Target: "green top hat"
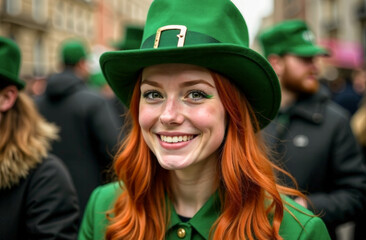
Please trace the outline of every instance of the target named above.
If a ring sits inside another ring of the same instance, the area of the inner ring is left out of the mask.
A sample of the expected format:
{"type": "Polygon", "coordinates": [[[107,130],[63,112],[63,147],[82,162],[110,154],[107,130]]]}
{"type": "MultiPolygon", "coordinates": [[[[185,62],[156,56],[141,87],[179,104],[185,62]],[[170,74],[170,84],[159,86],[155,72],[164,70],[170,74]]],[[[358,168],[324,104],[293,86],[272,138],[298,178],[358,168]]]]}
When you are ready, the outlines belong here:
{"type": "Polygon", "coordinates": [[[309,29],[305,22],[301,20],[289,20],[280,23],[272,27],[265,30],[260,34],[259,39],[260,42],[264,51],[265,56],[267,57],[271,54],[281,55],[288,54],[293,54],[298,56],[309,57],[319,55],[327,55],[329,54],[327,50],[317,45],[316,44],[314,35],[309,29]]]}
{"type": "Polygon", "coordinates": [[[81,60],[86,58],[87,53],[84,45],[81,41],[72,39],[69,39],[64,41],[61,45],[61,54],[63,63],[67,65],[73,65],[77,63],[81,60]]]}
{"type": "Polygon", "coordinates": [[[265,126],[275,117],[279,107],[281,98],[279,82],[276,75],[268,61],[258,53],[249,48],[248,30],[245,21],[239,11],[230,0],[184,0],[154,0],[150,8],[145,26],[142,43],[140,49],[121,51],[107,52],[102,55],[100,59],[101,68],[108,83],[125,105],[129,106],[133,88],[142,69],[148,66],[166,63],[181,63],[197,65],[210,69],[225,76],[235,83],[238,88],[245,94],[255,112],[261,127],[265,126]]]}
{"type": "Polygon", "coordinates": [[[25,82],[19,79],[19,73],[21,61],[21,55],[20,50],[17,44],[12,40],[4,37],[0,37],[0,80],[2,83],[6,82],[6,84],[0,84],[3,85],[12,84],[16,85],[18,89],[24,88],[25,82]]]}
{"type": "Polygon", "coordinates": [[[140,47],[143,34],[143,27],[140,26],[136,26],[130,25],[125,28],[124,39],[124,40],[119,42],[115,44],[115,47],[120,50],[126,50],[135,49],[139,49],[140,47]]]}

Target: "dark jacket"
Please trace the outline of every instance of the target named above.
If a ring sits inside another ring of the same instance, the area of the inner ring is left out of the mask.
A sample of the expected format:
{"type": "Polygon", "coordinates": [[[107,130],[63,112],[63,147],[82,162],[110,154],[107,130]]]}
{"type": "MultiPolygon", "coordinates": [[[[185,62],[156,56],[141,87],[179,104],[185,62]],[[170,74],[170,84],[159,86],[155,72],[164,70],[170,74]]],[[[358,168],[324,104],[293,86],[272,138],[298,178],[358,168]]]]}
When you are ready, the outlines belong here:
{"type": "MultiPolygon", "coordinates": [[[[73,186],[71,178],[66,168],[59,159],[53,156],[49,156],[31,170],[27,176],[21,179],[19,183],[8,188],[0,188],[0,240],[18,240],[35,239],[39,240],[54,239],[77,239],[77,235],[79,218],[79,210],[76,192],[73,186]]],[[[21,164],[18,169],[12,168],[12,175],[21,174],[22,170],[21,164]]],[[[11,177],[7,174],[2,176],[2,180],[6,177],[11,177]]],[[[0,164],[5,164],[3,160],[0,164]]]]}
{"type": "MultiPolygon", "coordinates": [[[[300,189],[306,193],[313,205],[315,213],[322,213],[322,218],[327,225],[330,233],[334,238],[334,229],[336,225],[352,220],[363,209],[366,197],[366,171],[360,148],[356,141],[350,128],[348,116],[344,109],[329,100],[328,96],[322,88],[317,94],[299,101],[285,113],[280,113],[270,125],[264,129],[264,137],[278,154],[273,158],[286,170],[294,176],[300,189]]],[[[290,179],[282,175],[278,176],[286,185],[293,186],[290,179]]]]}
{"type": "Polygon", "coordinates": [[[117,142],[120,127],[113,115],[113,110],[104,98],[95,92],[87,88],[86,84],[74,74],[71,69],[66,69],[64,72],[53,75],[48,79],[48,84],[44,95],[36,100],[38,106],[41,113],[48,121],[56,123],[60,128],[60,140],[53,143],[51,152],[60,157],[64,162],[68,168],[73,179],[79,197],[81,212],[82,212],[93,189],[104,182],[107,169],[110,167],[112,160],[112,155],[117,142]]]}

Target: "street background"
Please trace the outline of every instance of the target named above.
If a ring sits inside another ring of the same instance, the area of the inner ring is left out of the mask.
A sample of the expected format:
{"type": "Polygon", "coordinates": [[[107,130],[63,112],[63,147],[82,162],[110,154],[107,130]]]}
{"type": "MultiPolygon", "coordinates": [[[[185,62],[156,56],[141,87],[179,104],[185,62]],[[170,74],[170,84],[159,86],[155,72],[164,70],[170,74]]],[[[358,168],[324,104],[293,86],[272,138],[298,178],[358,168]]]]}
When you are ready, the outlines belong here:
{"type": "MultiPolygon", "coordinates": [[[[91,51],[90,60],[90,71],[99,71],[98,60],[101,53],[108,50],[113,50],[113,45],[124,38],[124,30],[126,26],[131,25],[143,26],[145,21],[147,12],[152,0],[0,0],[0,35],[10,38],[17,42],[21,49],[22,55],[21,77],[28,82],[26,91],[32,95],[41,95],[44,90],[46,77],[60,70],[59,47],[63,40],[70,38],[77,38],[83,40],[91,51]]],[[[307,22],[318,40],[319,44],[329,49],[333,56],[320,60],[320,80],[329,87],[331,91],[339,91],[347,80],[351,78],[352,70],[363,67],[366,48],[366,1],[362,0],[232,0],[243,14],[248,26],[250,38],[250,46],[260,52],[260,48],[257,40],[258,33],[263,29],[286,19],[302,19],[307,22]]],[[[340,228],[339,234],[343,240],[349,239],[349,234],[352,230],[352,224],[347,224],[340,228]]]]}

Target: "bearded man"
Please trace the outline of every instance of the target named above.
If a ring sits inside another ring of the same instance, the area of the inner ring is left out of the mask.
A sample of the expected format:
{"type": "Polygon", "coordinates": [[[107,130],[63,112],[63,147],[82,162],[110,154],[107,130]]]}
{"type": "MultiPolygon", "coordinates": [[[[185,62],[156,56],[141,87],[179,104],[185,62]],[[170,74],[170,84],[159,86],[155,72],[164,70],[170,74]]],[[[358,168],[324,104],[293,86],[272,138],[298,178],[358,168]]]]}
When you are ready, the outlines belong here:
{"type": "MultiPolygon", "coordinates": [[[[352,133],[349,123],[349,117],[344,109],[331,101],[327,89],[319,84],[317,79],[318,71],[316,61],[318,57],[328,55],[328,50],[316,45],[314,36],[304,21],[298,20],[290,20],[278,24],[262,32],[259,38],[265,54],[279,78],[281,86],[282,98],[280,110],[276,120],[263,130],[263,134],[270,146],[274,147],[273,159],[293,176],[297,183],[300,190],[306,194],[309,201],[302,199],[294,199],[299,203],[320,215],[326,224],[332,239],[337,239],[335,230],[338,225],[355,219],[358,213],[365,207],[366,177],[366,169],[360,149],[352,133]]],[[[287,185],[293,186],[294,183],[290,177],[279,174],[278,177],[287,185]]]]}

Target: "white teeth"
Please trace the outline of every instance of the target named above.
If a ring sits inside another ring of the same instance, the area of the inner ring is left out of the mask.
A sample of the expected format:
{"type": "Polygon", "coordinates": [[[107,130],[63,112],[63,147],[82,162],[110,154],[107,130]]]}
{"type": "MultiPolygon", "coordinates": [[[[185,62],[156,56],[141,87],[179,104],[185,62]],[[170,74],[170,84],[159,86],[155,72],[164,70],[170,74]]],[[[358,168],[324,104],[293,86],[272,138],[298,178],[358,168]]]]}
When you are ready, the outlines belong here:
{"type": "Polygon", "coordinates": [[[188,135],[180,136],[166,136],[160,135],[160,137],[162,141],[170,143],[185,142],[190,140],[194,138],[193,137],[192,135],[186,136],[188,135]]]}

